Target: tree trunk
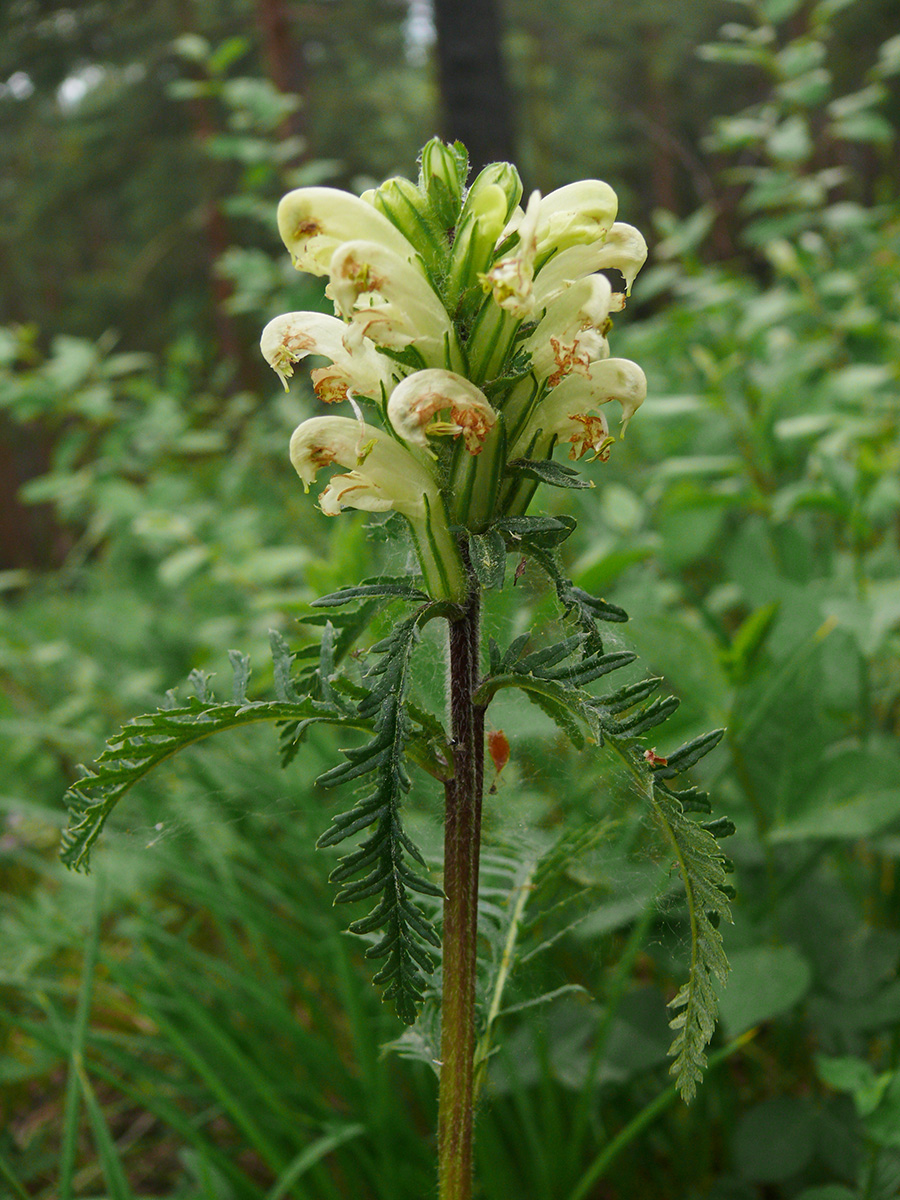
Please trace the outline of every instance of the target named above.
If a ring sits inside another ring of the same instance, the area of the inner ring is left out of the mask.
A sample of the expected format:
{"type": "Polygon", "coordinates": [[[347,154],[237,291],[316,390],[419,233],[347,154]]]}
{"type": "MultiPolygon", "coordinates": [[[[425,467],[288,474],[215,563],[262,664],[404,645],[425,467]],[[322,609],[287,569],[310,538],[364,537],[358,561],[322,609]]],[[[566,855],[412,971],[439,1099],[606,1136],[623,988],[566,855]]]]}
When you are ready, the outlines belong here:
{"type": "MultiPolygon", "coordinates": [[[[268,76],[279,92],[298,96],[306,105],[306,76],[301,45],[296,38],[292,20],[288,14],[284,0],[256,0],[257,23],[259,27],[268,76]]],[[[283,138],[302,136],[304,121],[302,108],[289,114],[283,123],[280,131],[283,138]]]]}
{"type": "Polygon", "coordinates": [[[489,162],[515,159],[511,105],[506,83],[501,50],[501,23],[497,0],[434,0],[434,12],[437,37],[437,54],[443,113],[443,135],[449,140],[460,140],[468,147],[472,168],[476,172],[489,162]]]}

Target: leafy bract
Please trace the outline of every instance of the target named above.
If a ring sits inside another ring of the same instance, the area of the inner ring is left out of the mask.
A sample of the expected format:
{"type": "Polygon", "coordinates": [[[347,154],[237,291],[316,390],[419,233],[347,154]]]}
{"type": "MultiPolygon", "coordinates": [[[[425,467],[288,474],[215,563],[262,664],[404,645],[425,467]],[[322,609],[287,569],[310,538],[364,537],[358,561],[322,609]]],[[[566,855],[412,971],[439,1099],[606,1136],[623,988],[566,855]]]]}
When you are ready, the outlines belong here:
{"type": "Polygon", "coordinates": [[[594,482],[584,479],[576,469],[551,459],[539,460],[517,459],[506,464],[508,473],[517,477],[523,476],[554,487],[570,489],[589,489],[594,487],[594,482]]]}

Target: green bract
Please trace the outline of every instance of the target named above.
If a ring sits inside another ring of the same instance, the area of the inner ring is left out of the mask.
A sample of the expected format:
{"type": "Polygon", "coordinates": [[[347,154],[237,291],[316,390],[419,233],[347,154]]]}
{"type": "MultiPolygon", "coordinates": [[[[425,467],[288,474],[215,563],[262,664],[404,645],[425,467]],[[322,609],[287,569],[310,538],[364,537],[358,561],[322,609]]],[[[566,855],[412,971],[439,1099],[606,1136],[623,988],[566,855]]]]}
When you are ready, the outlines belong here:
{"type": "Polygon", "coordinates": [[[419,184],[392,178],[360,199],[330,188],[300,188],[285,196],[278,209],[279,230],[297,268],[330,277],[326,293],[335,304],[335,318],[312,312],[288,313],[269,322],[260,341],[264,356],[286,385],[296,362],[310,354],[323,355],[334,365],[313,372],[314,389],[323,402],[362,399],[370,404],[371,425],[361,417],[315,417],[301,425],[292,438],[292,461],[308,486],[317,469],[336,463],[349,471],[322,492],[321,508],[331,516],[346,507],[397,511],[409,520],[429,592],[437,599],[462,602],[468,585],[454,532],[484,535],[507,517],[523,515],[538,479],[553,481],[554,471],[533,473],[529,483],[509,463],[549,461],[558,442],[565,443],[573,460],[588,452],[605,462],[613,442],[601,405],[615,399],[623,406],[622,430],[646,395],[646,379],[639,365],[609,356],[610,314],[625,303],[601,271],[621,272],[627,291],[646,257],[646,244],[635,228],[616,222],[616,194],[600,180],[580,181],[542,197],[535,191],[521,208],[522,182],[511,163],[491,163],[466,190],[467,161],[458,148],[433,139],[423,150],[419,184]]]}

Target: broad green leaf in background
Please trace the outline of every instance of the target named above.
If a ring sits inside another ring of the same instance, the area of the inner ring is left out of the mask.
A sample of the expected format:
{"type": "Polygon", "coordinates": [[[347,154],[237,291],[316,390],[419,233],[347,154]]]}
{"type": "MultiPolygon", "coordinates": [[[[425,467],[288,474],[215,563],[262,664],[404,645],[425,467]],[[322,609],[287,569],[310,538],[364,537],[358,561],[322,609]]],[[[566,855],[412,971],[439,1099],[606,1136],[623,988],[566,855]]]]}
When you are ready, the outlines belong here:
{"type": "Polygon", "coordinates": [[[786,842],[812,838],[854,839],[872,836],[881,832],[900,820],[900,757],[885,750],[848,749],[841,752],[825,765],[816,782],[807,793],[802,809],[774,828],[770,836],[774,842],[786,842]]]}
{"type": "Polygon", "coordinates": [[[812,971],[806,960],[793,946],[777,947],[762,946],[735,952],[729,956],[731,971],[726,985],[721,991],[719,999],[719,1013],[727,1034],[731,1039],[763,1022],[771,1020],[789,1011],[808,993],[812,980],[812,971]]]}
{"type": "Polygon", "coordinates": [[[852,1057],[832,1058],[819,1055],[816,1060],[817,1072],[822,1081],[835,1090],[851,1093],[860,1117],[868,1117],[878,1108],[893,1078],[892,1073],[887,1072],[877,1075],[869,1061],[852,1057]]]}
{"type": "Polygon", "coordinates": [[[739,1172],[743,1177],[756,1183],[771,1184],[785,1181],[798,1174],[812,1158],[815,1148],[815,1116],[813,1107],[809,1099],[790,1096],[781,1096],[763,1101],[746,1111],[737,1126],[733,1140],[734,1155],[739,1172]]]}
{"type": "Polygon", "coordinates": [[[862,1118],[867,1135],[879,1146],[895,1150],[900,1149],[900,1072],[892,1071],[876,1072],[868,1061],[851,1057],[833,1058],[819,1055],[816,1060],[817,1072],[824,1083],[838,1091],[848,1092],[852,1096],[858,1115],[862,1118]]]}

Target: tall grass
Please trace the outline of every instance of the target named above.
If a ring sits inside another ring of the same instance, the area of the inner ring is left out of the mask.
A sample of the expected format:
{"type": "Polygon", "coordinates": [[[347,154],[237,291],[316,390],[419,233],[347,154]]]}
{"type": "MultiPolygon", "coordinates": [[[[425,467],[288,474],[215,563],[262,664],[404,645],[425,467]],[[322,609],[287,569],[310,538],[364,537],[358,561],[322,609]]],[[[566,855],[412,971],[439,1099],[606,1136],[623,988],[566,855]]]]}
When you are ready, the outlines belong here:
{"type": "MultiPolygon", "coordinates": [[[[311,746],[305,770],[278,776],[262,768],[268,749],[261,736],[236,738],[160,777],[132,806],[130,827],[120,825],[89,881],[65,877],[30,848],[17,848],[18,870],[41,871],[42,886],[4,915],[12,968],[3,979],[6,1002],[0,1023],[6,1048],[7,1134],[0,1161],[13,1192],[39,1198],[203,1197],[212,1200],[364,1200],[405,1200],[430,1195],[434,1174],[435,1079],[429,1064],[381,1050],[400,1030],[371,987],[358,948],[343,932],[347,914],[331,907],[327,858],[310,850],[327,814],[302,780],[334,754],[327,742],[311,746]]],[[[638,1093],[639,1106],[660,1090],[667,1041],[661,998],[629,1023],[627,1009],[644,940],[657,924],[658,867],[645,860],[626,913],[611,874],[617,852],[635,832],[623,821],[598,859],[582,861],[577,888],[563,878],[540,919],[529,913],[520,953],[547,941],[546,953],[525,967],[525,991],[508,988],[498,1019],[505,1048],[492,1057],[479,1122],[478,1172],[484,1197],[499,1200],[514,1194],[548,1200],[574,1195],[606,1141],[626,1123],[615,1101],[616,1085],[636,1075],[655,1081],[638,1093]],[[557,987],[574,964],[576,976],[609,1003],[603,1011],[587,994],[516,1011],[520,997],[557,987]],[[581,934],[578,894],[593,895],[595,934],[581,934]],[[643,1056],[631,1053],[628,1036],[642,1037],[643,1056]],[[635,907],[643,916],[625,938],[635,907]]],[[[484,902],[488,929],[503,926],[515,899],[515,855],[507,872],[487,872],[484,902]]],[[[483,945],[483,987],[493,984],[490,938],[483,945]]],[[[552,757],[534,746],[536,780],[552,757]]],[[[540,797],[521,789],[522,803],[540,807],[540,797]]],[[[430,816],[421,810],[416,816],[426,835],[430,816]]]]}

